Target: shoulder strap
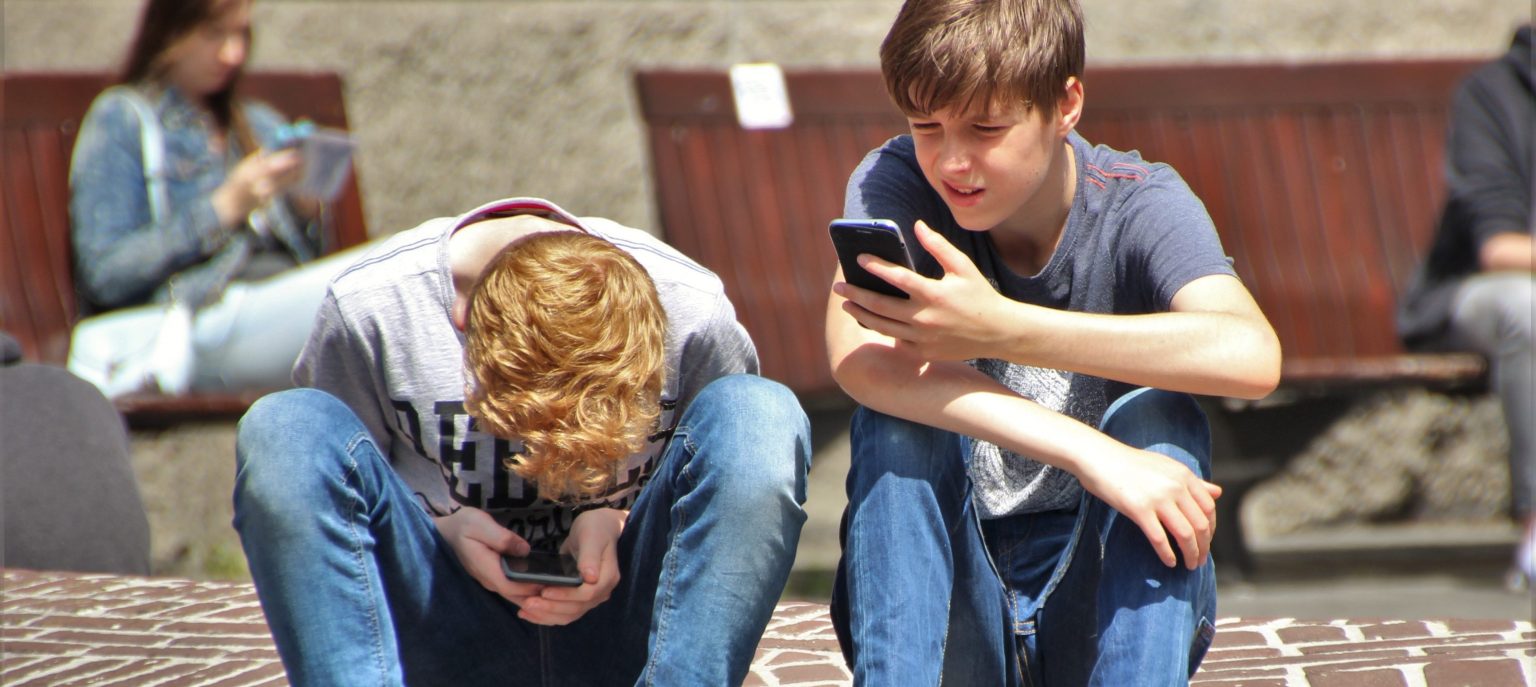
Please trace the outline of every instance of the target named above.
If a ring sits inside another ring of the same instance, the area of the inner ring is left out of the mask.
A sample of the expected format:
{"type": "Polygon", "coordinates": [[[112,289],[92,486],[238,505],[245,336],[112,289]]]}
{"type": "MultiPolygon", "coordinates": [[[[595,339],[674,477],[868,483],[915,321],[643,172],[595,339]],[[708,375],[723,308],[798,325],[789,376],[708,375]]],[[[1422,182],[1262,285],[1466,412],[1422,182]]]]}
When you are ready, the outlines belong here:
{"type": "Polygon", "coordinates": [[[157,223],[165,218],[169,204],[166,186],[163,133],[158,117],[144,97],[132,87],[124,86],[118,89],[140,121],[141,145],[147,191],[152,220],[157,223]]]}

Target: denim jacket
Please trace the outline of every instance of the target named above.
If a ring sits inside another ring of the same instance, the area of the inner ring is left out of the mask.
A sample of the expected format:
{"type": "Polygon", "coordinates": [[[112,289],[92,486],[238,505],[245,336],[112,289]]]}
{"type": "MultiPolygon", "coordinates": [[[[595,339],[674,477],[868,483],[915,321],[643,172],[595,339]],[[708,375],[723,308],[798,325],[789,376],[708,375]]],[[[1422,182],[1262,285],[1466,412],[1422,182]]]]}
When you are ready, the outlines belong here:
{"type": "MultiPolygon", "coordinates": [[[[212,118],[184,98],[176,89],[134,86],[158,115],[163,129],[167,211],[157,224],[152,217],[146,182],[139,119],[123,91],[128,85],[108,89],[95,99],[84,119],[72,155],[70,174],[70,216],[76,285],[87,311],[102,311],[151,302],[166,302],[174,298],[194,307],[215,301],[262,243],[245,225],[221,227],[211,200],[213,192],[245,154],[232,135],[222,156],[208,152],[212,118]]],[[[286,202],[275,202],[256,213],[282,247],[299,263],[313,259],[320,252],[319,221],[301,223],[286,202]]],[[[259,145],[270,145],[285,120],[277,112],[261,103],[243,102],[241,106],[259,145]]]]}

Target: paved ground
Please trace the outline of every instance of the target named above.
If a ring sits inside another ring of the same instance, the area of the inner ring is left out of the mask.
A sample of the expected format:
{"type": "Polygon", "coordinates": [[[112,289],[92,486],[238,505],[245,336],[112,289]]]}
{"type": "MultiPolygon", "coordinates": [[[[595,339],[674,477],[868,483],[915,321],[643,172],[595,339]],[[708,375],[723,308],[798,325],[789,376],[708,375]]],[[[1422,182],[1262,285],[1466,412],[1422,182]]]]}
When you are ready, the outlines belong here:
{"type": "MultiPolygon", "coordinates": [[[[7,570],[3,572],[4,594],[0,606],[0,684],[15,687],[62,687],[87,684],[122,687],[279,687],[286,684],[254,592],[248,584],[7,570]]],[[[1529,621],[1487,620],[1399,621],[1223,618],[1219,623],[1215,643],[1193,684],[1260,687],[1369,685],[1505,687],[1536,684],[1536,630],[1529,621]]],[[[823,604],[782,602],[760,645],[747,686],[849,684],[823,604]]]]}
{"type": "MultiPolygon", "coordinates": [[[[1514,532],[1484,525],[1465,528],[1369,527],[1255,541],[1258,575],[1222,581],[1217,640],[1195,685],[1400,685],[1418,687],[1536,685],[1533,596],[1504,588],[1501,573],[1514,532]]],[[[207,576],[243,578],[243,564],[228,526],[229,428],[213,426],[139,439],[134,465],[150,502],[159,560],[181,559],[186,569],[158,567],[152,579],[87,576],[7,570],[0,581],[0,685],[281,686],[285,683],[251,587],[237,581],[203,581],[207,576]]],[[[747,685],[843,685],[849,683],[822,604],[827,573],[837,558],[836,527],[843,505],[842,478],[847,469],[845,419],[834,413],[812,413],[819,443],[807,507],[810,512],[796,563],[796,577],[805,583],[787,595],[762,641],[747,685]]]]}

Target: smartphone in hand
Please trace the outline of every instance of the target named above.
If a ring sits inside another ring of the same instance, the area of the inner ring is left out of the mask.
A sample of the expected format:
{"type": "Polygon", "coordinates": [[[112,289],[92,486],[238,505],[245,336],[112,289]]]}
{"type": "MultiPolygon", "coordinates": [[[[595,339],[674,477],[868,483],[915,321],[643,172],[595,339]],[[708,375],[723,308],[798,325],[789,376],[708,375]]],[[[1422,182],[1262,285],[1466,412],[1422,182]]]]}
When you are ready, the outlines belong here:
{"type": "Polygon", "coordinates": [[[905,299],[910,297],[897,287],[870,273],[858,264],[857,255],[866,253],[912,270],[914,264],[908,247],[900,230],[893,221],[884,219],[835,219],[830,223],[829,232],[847,283],[884,294],[905,299]]]}
{"type": "Polygon", "coordinates": [[[526,557],[502,556],[501,564],[505,576],[511,581],[557,586],[577,587],[583,583],[574,557],[564,553],[530,552],[526,557]]]}

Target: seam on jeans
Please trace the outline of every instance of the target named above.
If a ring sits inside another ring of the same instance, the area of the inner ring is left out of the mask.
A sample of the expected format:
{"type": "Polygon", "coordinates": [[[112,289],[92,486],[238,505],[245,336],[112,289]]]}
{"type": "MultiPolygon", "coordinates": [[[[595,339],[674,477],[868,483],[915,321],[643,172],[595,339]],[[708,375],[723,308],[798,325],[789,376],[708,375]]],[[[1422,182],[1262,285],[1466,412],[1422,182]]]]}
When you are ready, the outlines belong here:
{"type": "MultiPolygon", "coordinates": [[[[996,563],[996,558],[1001,558],[1011,563],[1016,558],[1015,551],[1019,548],[1020,538],[1010,537],[998,543],[1001,555],[993,558],[994,573],[998,575],[1008,607],[1007,624],[1012,634],[1032,633],[1034,629],[1034,623],[1032,618],[1019,619],[1018,614],[1021,605],[1018,599],[1018,594],[1007,582],[1000,572],[1000,568],[996,563]]],[[[987,554],[991,557],[991,548],[986,543],[985,530],[983,530],[983,544],[987,554]]]]}
{"type": "Polygon", "coordinates": [[[661,581],[665,586],[658,585],[652,607],[652,625],[656,638],[656,645],[650,648],[645,667],[640,678],[640,684],[651,685],[656,684],[654,674],[668,634],[668,625],[673,609],[672,602],[678,562],[677,539],[688,524],[687,512],[679,506],[683,500],[679,487],[683,484],[694,486],[690,471],[692,459],[696,456],[697,447],[692,441],[688,427],[680,424],[674,429],[672,441],[682,441],[680,448],[686,458],[678,469],[676,483],[672,485],[673,501],[668,513],[676,513],[676,522],[672,524],[667,539],[667,548],[663,555],[661,581]]]}
{"type": "MultiPolygon", "coordinates": [[[[1017,620],[1019,606],[1017,596],[1001,573],[987,541],[979,514],[973,510],[973,526],[976,530],[981,541],[981,551],[986,558],[996,581],[1001,590],[1007,615],[1004,625],[1006,631],[1002,641],[1006,642],[1003,653],[1006,671],[1010,650],[1013,657],[1011,669],[1021,678],[1021,685],[1031,685],[1028,669],[1028,658],[1018,639],[1018,634],[1026,630],[1033,631],[1033,620],[1017,620]]],[[[1009,542],[1004,552],[1009,560],[1013,560],[1013,550],[1017,546],[1009,542]]]]}
{"type": "Polygon", "coordinates": [[[343,486],[352,499],[351,517],[346,518],[352,547],[352,553],[357,568],[361,574],[358,578],[364,598],[368,599],[368,616],[371,627],[372,648],[377,669],[381,679],[388,674],[382,638],[382,622],[372,592],[376,582],[371,577],[366,555],[361,544],[361,534],[357,529],[357,517],[363,514],[363,500],[359,494],[361,486],[357,484],[360,467],[353,451],[361,444],[359,435],[347,443],[347,468],[341,477],[343,486]]]}
{"type": "MultiPolygon", "coordinates": [[[[1074,520],[1074,525],[1071,537],[1048,581],[1042,589],[1040,596],[1035,601],[1030,616],[1034,617],[1044,607],[1067,572],[1079,546],[1088,515],[1090,494],[1085,490],[1080,498],[1077,516],[1074,520]]],[[[1100,542],[1100,557],[1102,558],[1102,542],[1100,542]]]]}
{"type": "MultiPolygon", "coordinates": [[[[946,603],[944,608],[945,622],[940,649],[940,665],[938,685],[942,687],[944,676],[943,664],[948,652],[948,645],[952,628],[948,625],[952,614],[956,584],[955,575],[951,571],[950,578],[950,591],[946,598],[946,603]]],[[[984,534],[981,530],[979,518],[973,508],[971,512],[971,520],[960,527],[974,527],[980,541],[982,553],[987,559],[991,566],[991,556],[986,546],[984,534]]],[[[968,478],[961,503],[963,510],[965,504],[969,503],[972,496],[968,478]]],[[[952,543],[955,538],[955,533],[951,532],[946,532],[952,543]]],[[[951,543],[951,561],[953,570],[954,546],[951,543]]],[[[998,575],[994,564],[992,568],[994,575],[998,575]]],[[[997,579],[1001,581],[1000,575],[997,579]]]]}

